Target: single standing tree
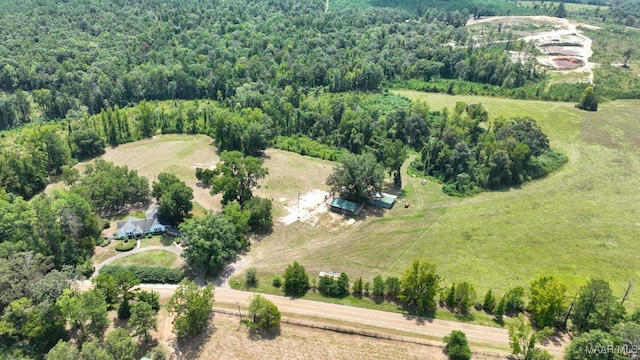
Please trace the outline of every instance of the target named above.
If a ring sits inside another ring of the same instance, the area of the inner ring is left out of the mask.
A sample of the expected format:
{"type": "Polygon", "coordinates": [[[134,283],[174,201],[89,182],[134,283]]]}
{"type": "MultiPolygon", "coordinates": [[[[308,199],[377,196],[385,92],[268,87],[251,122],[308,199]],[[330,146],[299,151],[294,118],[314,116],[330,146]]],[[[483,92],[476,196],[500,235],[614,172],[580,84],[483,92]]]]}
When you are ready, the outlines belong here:
{"type": "Polygon", "coordinates": [[[142,337],[144,344],[149,340],[149,330],[157,330],[157,320],[155,311],[151,305],[143,301],[140,301],[131,307],[131,314],[128,325],[134,329],[134,336],[142,337]]]}
{"type": "Polygon", "coordinates": [[[363,282],[362,277],[359,277],[359,278],[355,280],[352,286],[352,291],[354,296],[362,296],[363,290],[363,282]]]}
{"type": "Polygon", "coordinates": [[[295,261],[292,265],[288,265],[285,271],[284,276],[284,291],[286,295],[291,296],[302,296],[308,291],[309,287],[309,280],[308,276],[304,267],[295,261]]]}
{"type": "Polygon", "coordinates": [[[582,109],[588,111],[597,111],[598,107],[598,99],[592,86],[588,86],[583,92],[580,102],[576,106],[577,108],[582,109]]]}
{"type": "Polygon", "coordinates": [[[188,336],[192,336],[203,331],[208,326],[214,300],[214,295],[213,286],[208,286],[199,290],[197,285],[191,281],[184,280],[167,303],[167,308],[169,312],[175,314],[174,327],[174,331],[180,339],[188,336]]]}
{"type": "Polygon", "coordinates": [[[235,200],[243,206],[253,195],[251,189],[257,185],[257,181],[263,178],[268,174],[268,170],[262,167],[262,160],[258,158],[249,156],[243,157],[242,153],[238,151],[226,151],[221,154],[220,161],[216,166],[211,194],[223,193],[222,204],[235,200]]]}
{"type": "Polygon", "coordinates": [[[401,290],[401,286],[400,281],[398,278],[394,277],[389,277],[385,280],[386,294],[389,299],[395,300],[400,292],[401,290]]]}
{"type": "Polygon", "coordinates": [[[384,294],[385,290],[385,284],[383,278],[379,275],[373,279],[373,296],[377,298],[381,298],[384,294]]]}
{"type": "Polygon", "coordinates": [[[581,288],[573,307],[573,310],[570,316],[572,323],[579,332],[584,332],[595,329],[608,331],[617,323],[623,319],[625,310],[620,304],[619,300],[614,296],[610,287],[609,283],[603,280],[598,279],[591,280],[581,288]]]}
{"type": "Polygon", "coordinates": [[[382,162],[387,170],[389,171],[389,175],[393,175],[394,183],[395,187],[402,187],[401,171],[401,167],[407,158],[407,152],[402,141],[398,140],[393,141],[386,138],[382,145],[382,162]]]}
{"type": "Polygon", "coordinates": [[[489,289],[486,294],[484,298],[483,306],[483,310],[487,313],[492,313],[496,306],[496,297],[492,294],[492,290],[490,289],[489,289]]]}
{"type": "Polygon", "coordinates": [[[505,313],[506,301],[504,294],[501,299],[493,310],[494,316],[497,320],[501,320],[505,313]]]}
{"type": "Polygon", "coordinates": [[[532,330],[531,326],[527,323],[523,314],[519,314],[512,324],[509,325],[509,342],[512,350],[512,354],[517,356],[522,355],[524,359],[551,359],[547,352],[536,348],[536,344],[541,344],[554,332],[549,328],[545,328],[537,333],[532,330]]]}
{"type": "Polygon", "coordinates": [[[370,199],[372,195],[381,191],[384,178],[383,170],[381,165],[377,163],[375,156],[368,154],[358,155],[348,154],[344,157],[342,162],[327,179],[327,183],[330,187],[332,192],[339,193],[342,198],[355,201],[361,201],[370,199]]]}
{"type": "Polygon", "coordinates": [[[399,296],[400,299],[407,302],[410,306],[414,306],[418,313],[430,312],[435,310],[436,304],[435,297],[438,290],[439,276],[435,273],[436,265],[425,260],[420,261],[417,258],[405,272],[400,280],[402,291],[399,296]]]}
{"type": "Polygon", "coordinates": [[[469,308],[474,304],[476,297],[476,293],[474,287],[470,283],[464,282],[457,285],[455,289],[455,304],[459,311],[465,314],[468,313],[469,308]]]}
{"type": "Polygon", "coordinates": [[[247,323],[250,327],[261,330],[274,330],[280,325],[281,315],[275,304],[261,295],[257,294],[252,299],[249,306],[248,314],[249,320],[247,323]]]}
{"type": "Polygon", "coordinates": [[[445,345],[445,350],[450,360],[469,360],[471,357],[471,353],[465,333],[461,331],[453,330],[450,335],[444,337],[444,341],[445,345]]]}
{"type": "Polygon", "coordinates": [[[217,271],[223,268],[226,262],[234,258],[239,250],[243,248],[244,244],[242,234],[239,234],[233,224],[226,216],[212,212],[208,212],[203,216],[189,219],[180,225],[180,230],[187,247],[182,254],[188,265],[204,271],[217,271]]]}
{"type": "Polygon", "coordinates": [[[122,328],[118,328],[107,333],[104,342],[105,349],[112,355],[114,359],[123,360],[136,360],[135,356],[138,349],[136,344],[127,330],[122,328]]]}
{"type": "Polygon", "coordinates": [[[180,181],[174,174],[163,172],[158,175],[158,182],[153,183],[153,189],[152,193],[158,202],[158,213],[161,218],[165,219],[175,226],[183,221],[188,215],[193,208],[192,200],[193,198],[193,191],[184,181],[180,181]]]}
{"type": "Polygon", "coordinates": [[[528,308],[532,320],[538,328],[550,327],[555,328],[565,312],[566,287],[551,277],[540,277],[532,282],[530,290],[531,293],[528,308]]]}

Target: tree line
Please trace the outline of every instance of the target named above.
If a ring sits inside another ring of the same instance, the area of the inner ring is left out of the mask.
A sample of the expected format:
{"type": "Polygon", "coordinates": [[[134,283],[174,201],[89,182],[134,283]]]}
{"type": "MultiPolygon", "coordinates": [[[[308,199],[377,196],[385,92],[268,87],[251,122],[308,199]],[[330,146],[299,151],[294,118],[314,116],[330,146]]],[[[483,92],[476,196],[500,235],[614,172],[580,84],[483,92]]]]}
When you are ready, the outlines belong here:
{"type": "MultiPolygon", "coordinates": [[[[529,359],[552,359],[550,355],[536,346],[545,342],[558,331],[569,330],[575,335],[565,352],[565,358],[572,360],[590,358],[589,350],[598,347],[617,346],[631,350],[640,346],[640,308],[628,314],[624,304],[632,286],[631,282],[622,300],[615,296],[608,282],[601,279],[591,279],[574,294],[569,294],[567,287],[560,281],[550,276],[541,276],[531,281],[527,289],[520,286],[510,289],[500,297],[489,289],[483,297],[479,297],[473,285],[465,282],[444,286],[442,279],[437,273],[435,264],[425,260],[415,259],[399,278],[376,276],[371,283],[359,277],[351,283],[347,274],[327,274],[317,279],[308,275],[304,267],[296,261],[287,266],[283,275],[283,292],[289,296],[303,296],[309,291],[317,291],[325,296],[341,298],[351,295],[355,297],[366,296],[377,302],[390,301],[402,303],[412,313],[433,317],[438,308],[444,308],[462,315],[468,315],[471,308],[493,315],[496,322],[503,324],[503,316],[510,316],[513,320],[508,327],[512,354],[529,359]]],[[[255,268],[247,275],[247,283],[257,283],[255,268]]],[[[274,286],[280,287],[280,277],[275,277],[274,286]]],[[[445,343],[457,343],[459,339],[445,339],[445,343]]],[[[611,353],[606,359],[617,359],[616,354],[611,353]]]]}
{"type": "Polygon", "coordinates": [[[458,79],[513,88],[544,79],[534,62],[512,63],[502,43],[487,48],[474,46],[464,25],[471,11],[427,9],[415,15],[390,7],[339,11],[324,13],[324,1],[289,1],[276,3],[264,0],[243,4],[228,0],[217,1],[215,5],[193,0],[178,3],[167,0],[153,2],[135,1],[124,3],[117,1],[64,2],[20,0],[0,9],[0,15],[5,25],[0,33],[4,45],[0,49],[0,88],[7,94],[0,100],[0,130],[14,127],[38,119],[73,119],[117,106],[122,107],[145,100],[190,99],[213,99],[247,107],[260,107],[262,94],[283,90],[288,86],[314,89],[323,88],[331,92],[378,90],[384,84],[407,80],[458,79]]]}

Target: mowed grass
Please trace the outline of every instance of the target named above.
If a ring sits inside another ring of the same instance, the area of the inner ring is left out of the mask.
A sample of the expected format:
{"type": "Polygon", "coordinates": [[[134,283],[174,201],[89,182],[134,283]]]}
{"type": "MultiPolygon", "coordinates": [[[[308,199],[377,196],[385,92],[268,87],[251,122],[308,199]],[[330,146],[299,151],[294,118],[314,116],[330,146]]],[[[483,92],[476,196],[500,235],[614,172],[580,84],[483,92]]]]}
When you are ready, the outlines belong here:
{"type": "Polygon", "coordinates": [[[177,255],[172,252],[164,250],[149,250],[143,252],[132,254],[120,259],[113,261],[112,265],[133,266],[167,267],[168,268],[177,267],[180,261],[177,255]]]}
{"type": "Polygon", "coordinates": [[[146,176],[151,184],[161,172],[170,172],[174,174],[194,190],[194,202],[200,205],[194,207],[199,214],[204,209],[220,209],[220,195],[214,197],[209,194],[210,189],[198,186],[195,171],[196,167],[207,168],[213,168],[219,160],[213,141],[210,137],[203,135],[188,135],[170,134],[156,136],[152,138],[122,145],[112,148],[108,148],[102,158],[118,165],[126,165],[131,169],[137,170],[139,175],[146,176]]]}
{"type": "MultiPolygon", "coordinates": [[[[441,193],[441,185],[430,181],[421,186],[420,179],[405,176],[406,184],[399,206],[385,213],[366,211],[355,224],[331,232],[298,222],[278,230],[261,241],[253,244],[249,255],[262,278],[282,273],[286,265],[296,260],[305,266],[311,277],[322,271],[346,272],[352,280],[360,276],[370,282],[376,275],[399,276],[415,258],[426,258],[436,264],[444,284],[466,281],[475,285],[479,300],[490,287],[499,296],[513,286],[528,286],[531,280],[542,275],[552,275],[568,285],[570,296],[590,278],[602,278],[610,282],[616,295],[622,296],[629,280],[640,278],[640,250],[636,242],[640,235],[640,196],[637,191],[640,186],[640,128],[635,120],[640,116],[640,101],[619,101],[602,104],[600,111],[593,113],[580,112],[569,103],[513,100],[483,97],[453,96],[402,91],[402,95],[427,101],[433,110],[451,107],[458,101],[484,104],[492,117],[532,116],[550,138],[551,146],[569,156],[569,162],[561,169],[546,178],[525,184],[519,189],[483,193],[467,198],[451,198],[441,193]],[[408,210],[401,206],[405,201],[413,204],[408,210]]],[[[635,290],[627,303],[632,308],[640,305],[640,291],[635,290]]]]}

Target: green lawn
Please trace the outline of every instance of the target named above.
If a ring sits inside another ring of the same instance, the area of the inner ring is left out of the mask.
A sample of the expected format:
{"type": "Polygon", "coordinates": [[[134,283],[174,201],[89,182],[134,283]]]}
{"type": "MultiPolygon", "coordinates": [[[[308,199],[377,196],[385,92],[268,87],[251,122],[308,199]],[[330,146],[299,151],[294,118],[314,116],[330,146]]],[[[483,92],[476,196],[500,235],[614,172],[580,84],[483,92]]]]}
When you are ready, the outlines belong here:
{"type": "MultiPolygon", "coordinates": [[[[467,198],[451,198],[442,193],[440,185],[430,181],[421,186],[420,179],[405,175],[406,185],[401,203],[411,202],[409,210],[400,205],[385,213],[364,213],[357,222],[333,231],[298,223],[282,228],[252,246],[250,255],[256,258],[254,265],[263,279],[280,273],[295,259],[305,266],[311,277],[321,271],[346,272],[352,280],[360,275],[367,282],[377,275],[398,277],[414,258],[426,258],[435,263],[445,285],[465,281],[471,282],[480,297],[490,288],[498,295],[517,285],[526,287],[536,276],[553,275],[569,286],[569,297],[590,278],[600,277],[610,281],[616,294],[621,297],[629,280],[640,277],[640,255],[637,244],[640,233],[640,197],[637,190],[640,186],[640,127],[636,120],[640,115],[640,101],[618,101],[602,104],[600,111],[593,113],[580,112],[570,103],[561,103],[433,94],[404,91],[398,92],[413,99],[424,99],[434,110],[453,106],[457,101],[480,102],[488,109],[491,117],[532,116],[549,136],[552,147],[568,156],[570,161],[562,168],[544,179],[525,184],[519,189],[483,193],[467,198]]],[[[634,290],[628,303],[631,307],[640,306],[640,292],[634,290]]]]}
{"type": "Polygon", "coordinates": [[[179,263],[178,256],[172,252],[164,250],[151,250],[147,251],[136,253],[114,261],[112,264],[115,265],[129,266],[136,265],[140,266],[163,267],[177,267],[179,263]]]}

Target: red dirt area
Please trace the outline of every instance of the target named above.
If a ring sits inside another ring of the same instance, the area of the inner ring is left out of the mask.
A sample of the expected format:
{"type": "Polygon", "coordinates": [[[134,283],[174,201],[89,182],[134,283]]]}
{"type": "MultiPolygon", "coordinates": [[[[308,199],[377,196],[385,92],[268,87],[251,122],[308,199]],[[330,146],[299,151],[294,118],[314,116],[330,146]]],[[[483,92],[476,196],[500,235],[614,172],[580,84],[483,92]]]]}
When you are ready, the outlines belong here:
{"type": "Polygon", "coordinates": [[[576,68],[584,65],[584,61],[571,57],[556,57],[552,60],[557,70],[568,70],[576,68]]]}

